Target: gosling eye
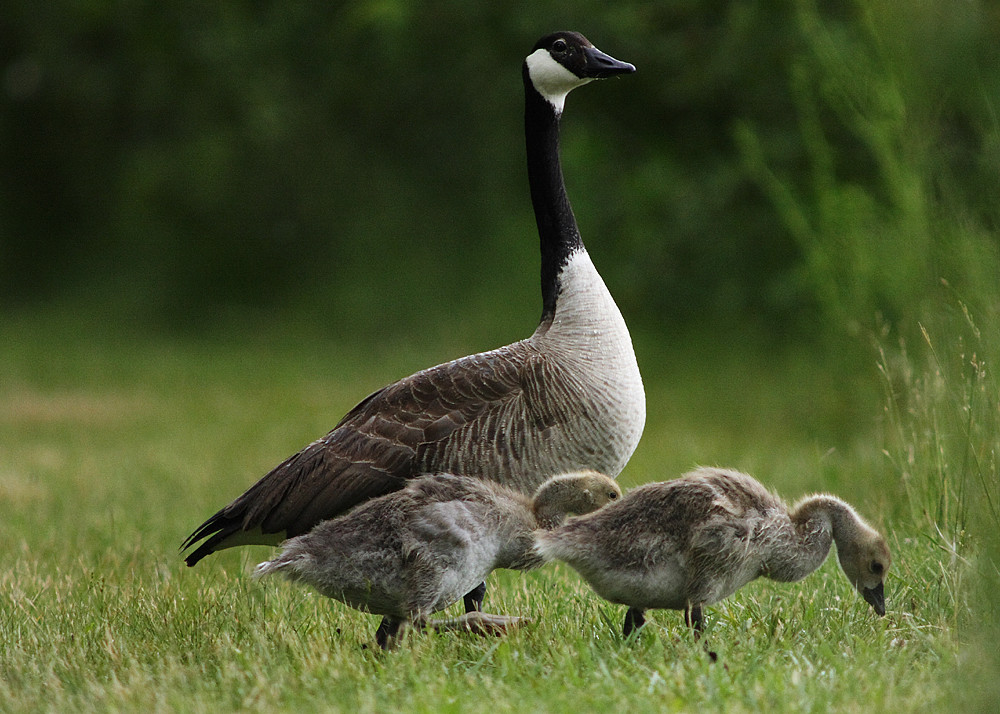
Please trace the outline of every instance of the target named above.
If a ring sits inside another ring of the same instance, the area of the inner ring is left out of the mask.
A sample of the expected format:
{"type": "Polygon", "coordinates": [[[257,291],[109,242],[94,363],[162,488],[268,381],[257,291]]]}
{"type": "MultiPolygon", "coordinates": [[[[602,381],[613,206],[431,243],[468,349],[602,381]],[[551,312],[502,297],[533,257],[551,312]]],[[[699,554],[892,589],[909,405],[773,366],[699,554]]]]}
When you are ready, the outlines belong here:
{"type": "Polygon", "coordinates": [[[608,496],[610,500],[614,500],[618,498],[618,494],[613,491],[608,492],[608,496]]]}
{"type": "Polygon", "coordinates": [[[869,568],[872,573],[876,575],[882,575],[884,568],[882,564],[878,561],[872,561],[869,568]]]}

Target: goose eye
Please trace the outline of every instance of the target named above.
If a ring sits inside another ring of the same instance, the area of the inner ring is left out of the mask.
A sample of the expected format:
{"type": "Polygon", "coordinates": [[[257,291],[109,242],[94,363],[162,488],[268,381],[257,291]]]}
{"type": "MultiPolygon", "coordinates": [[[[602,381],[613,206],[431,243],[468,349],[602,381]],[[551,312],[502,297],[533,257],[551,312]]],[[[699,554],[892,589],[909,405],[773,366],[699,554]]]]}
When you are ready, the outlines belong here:
{"type": "Polygon", "coordinates": [[[882,564],[877,561],[873,561],[870,565],[870,570],[873,574],[880,575],[882,574],[884,569],[882,564]]]}
{"type": "Polygon", "coordinates": [[[558,52],[564,52],[567,48],[567,44],[565,40],[561,39],[558,39],[553,42],[552,46],[552,50],[558,52]]]}

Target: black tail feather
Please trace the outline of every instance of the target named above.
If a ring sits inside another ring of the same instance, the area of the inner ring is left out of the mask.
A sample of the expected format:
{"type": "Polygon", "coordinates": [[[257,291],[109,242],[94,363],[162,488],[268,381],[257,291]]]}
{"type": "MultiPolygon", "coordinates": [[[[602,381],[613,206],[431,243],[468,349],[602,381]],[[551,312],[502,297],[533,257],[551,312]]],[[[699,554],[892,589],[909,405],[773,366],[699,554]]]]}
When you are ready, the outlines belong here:
{"type": "Polygon", "coordinates": [[[192,547],[196,542],[206,539],[192,552],[185,557],[185,563],[191,567],[208,555],[214,552],[222,542],[241,529],[240,521],[226,516],[223,509],[212,516],[187,537],[180,547],[182,551],[192,547]]]}

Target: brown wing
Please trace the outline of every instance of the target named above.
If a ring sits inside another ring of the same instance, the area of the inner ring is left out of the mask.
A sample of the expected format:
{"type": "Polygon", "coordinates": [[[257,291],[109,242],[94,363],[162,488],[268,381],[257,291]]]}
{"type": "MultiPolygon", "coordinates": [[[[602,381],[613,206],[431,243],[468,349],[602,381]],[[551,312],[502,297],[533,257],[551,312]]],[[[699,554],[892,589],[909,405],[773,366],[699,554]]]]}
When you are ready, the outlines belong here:
{"type": "Polygon", "coordinates": [[[512,401],[524,401],[523,376],[538,354],[523,341],[495,351],[474,355],[427,369],[377,391],[353,408],[331,432],[277,466],[239,497],[207,520],[184,542],[182,549],[206,540],[185,559],[189,566],[218,549],[251,542],[269,543],[306,532],[320,522],[333,517],[366,500],[404,487],[407,479],[436,470],[448,444],[459,432],[499,421],[498,414],[509,412],[512,401]]]}

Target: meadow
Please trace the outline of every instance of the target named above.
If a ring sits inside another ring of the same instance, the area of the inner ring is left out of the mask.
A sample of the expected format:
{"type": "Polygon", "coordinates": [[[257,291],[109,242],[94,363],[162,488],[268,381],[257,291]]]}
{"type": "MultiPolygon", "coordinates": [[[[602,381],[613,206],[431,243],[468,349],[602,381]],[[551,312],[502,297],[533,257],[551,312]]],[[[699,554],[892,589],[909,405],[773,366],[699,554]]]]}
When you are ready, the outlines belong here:
{"type": "MultiPolygon", "coordinates": [[[[346,345],[273,329],[230,333],[210,340],[138,334],[59,314],[23,315],[10,323],[0,392],[0,589],[4,602],[0,626],[0,711],[460,711],[486,706],[496,711],[695,711],[934,711],[964,696],[984,712],[997,702],[995,678],[972,674],[990,672],[989,638],[998,631],[978,588],[991,541],[972,537],[986,498],[996,498],[996,484],[978,483],[972,470],[962,492],[934,475],[963,473],[946,418],[950,412],[919,372],[896,373],[905,355],[885,350],[881,366],[891,400],[878,393],[880,365],[872,360],[868,414],[850,431],[841,425],[844,396],[812,354],[769,351],[752,336],[729,343],[740,348],[706,362],[704,343],[664,353],[637,335],[640,363],[645,364],[650,416],[641,445],[621,478],[624,486],[672,477],[697,464],[715,463],[749,470],[791,501],[809,491],[828,490],[845,497],[888,535],[895,560],[887,585],[888,615],[878,619],[844,579],[833,558],[800,584],[754,583],[708,612],[706,640],[720,658],[712,663],[675,612],[656,612],[638,640],[626,642],[618,635],[624,608],[598,600],[570,570],[554,564],[532,574],[498,573],[490,580],[487,609],[530,616],[532,622],[503,639],[417,633],[395,652],[383,653],[371,646],[376,619],[280,582],[253,582],[248,572],[269,550],[254,548],[217,554],[192,570],[182,565],[177,545],[195,526],[284,456],[320,435],[368,391],[419,366],[471,348],[444,342],[346,345]]],[[[965,446],[974,445],[983,415],[996,414],[983,373],[974,373],[957,415],[967,419],[965,446]]],[[[943,396],[963,398],[956,383],[943,396]]]]}
{"type": "Polygon", "coordinates": [[[49,10],[16,0],[9,5],[0,100],[0,691],[0,712],[464,711],[997,712],[1000,700],[1000,193],[1000,16],[989,3],[841,3],[533,3],[530,10],[484,2],[430,3],[372,0],[297,6],[55,2],[49,10]],[[799,584],[757,581],[707,611],[704,641],[697,643],[677,612],[656,612],[634,641],[619,636],[624,608],[600,600],[564,566],[491,576],[486,609],[532,620],[503,639],[419,632],[390,653],[372,647],[376,619],[279,581],[254,582],[249,571],[272,551],[260,547],[225,551],[187,569],[177,548],[194,528],[282,459],[322,435],[371,390],[423,367],[525,337],[537,315],[537,247],[523,173],[519,61],[541,28],[576,27],[641,71],[574,99],[563,146],[567,181],[588,247],[630,325],[648,396],[646,432],[619,481],[627,488],[709,464],[746,470],[788,500],[823,490],[844,498],[887,536],[895,560],[886,582],[887,616],[879,619],[846,581],[833,558],[799,584]]]}

